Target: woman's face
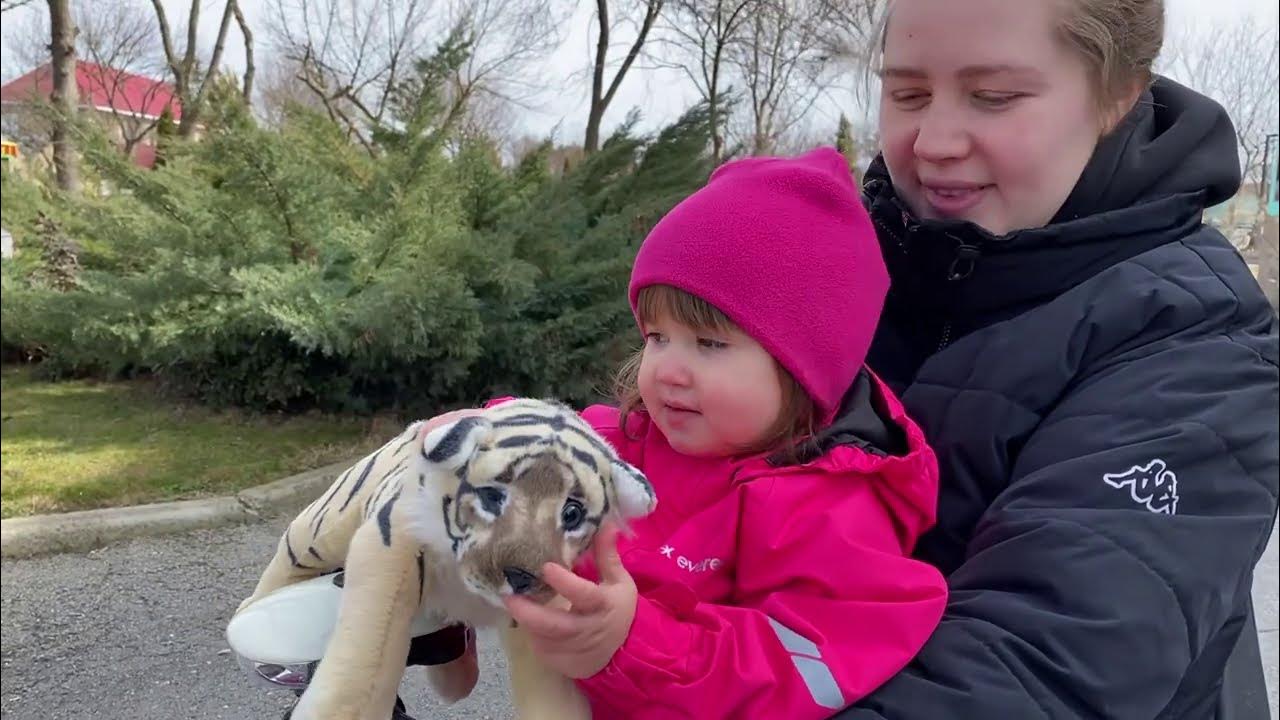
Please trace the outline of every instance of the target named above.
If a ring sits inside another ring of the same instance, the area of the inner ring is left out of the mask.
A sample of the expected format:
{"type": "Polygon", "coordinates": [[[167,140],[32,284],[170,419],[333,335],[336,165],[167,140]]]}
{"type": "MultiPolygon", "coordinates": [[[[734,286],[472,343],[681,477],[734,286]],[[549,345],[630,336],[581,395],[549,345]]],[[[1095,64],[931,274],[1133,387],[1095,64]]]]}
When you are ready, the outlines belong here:
{"type": "Polygon", "coordinates": [[[897,193],[920,218],[966,219],[997,235],[1047,224],[1069,195],[1102,134],[1101,118],[1085,63],[1056,37],[1054,7],[1059,0],[898,0],[893,3],[885,37],[879,128],[883,154],[897,193]]]}

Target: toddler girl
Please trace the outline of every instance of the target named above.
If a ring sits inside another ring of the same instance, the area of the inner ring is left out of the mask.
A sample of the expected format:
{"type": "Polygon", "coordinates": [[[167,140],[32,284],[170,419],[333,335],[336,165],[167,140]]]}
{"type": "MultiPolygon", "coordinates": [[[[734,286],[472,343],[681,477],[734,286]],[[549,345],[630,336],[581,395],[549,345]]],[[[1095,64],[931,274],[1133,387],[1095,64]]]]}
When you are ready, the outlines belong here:
{"type": "Polygon", "coordinates": [[[947,588],[937,569],[910,557],[914,542],[934,520],[938,476],[934,454],[892,393],[863,366],[889,283],[872,225],[861,204],[845,158],[827,147],[798,158],[752,158],[728,163],[659,222],[638,251],[628,297],[645,342],[621,376],[620,407],[591,406],[582,415],[653,482],[659,501],[655,513],[634,523],[628,537],[607,529],[596,539],[596,552],[573,572],[548,564],[543,578],[574,605],[568,612],[512,596],[507,605],[544,661],[577,681],[599,718],[822,718],[858,699],[897,673],[918,651],[941,619],[947,588]],[[830,426],[839,411],[842,427],[830,426]]]}

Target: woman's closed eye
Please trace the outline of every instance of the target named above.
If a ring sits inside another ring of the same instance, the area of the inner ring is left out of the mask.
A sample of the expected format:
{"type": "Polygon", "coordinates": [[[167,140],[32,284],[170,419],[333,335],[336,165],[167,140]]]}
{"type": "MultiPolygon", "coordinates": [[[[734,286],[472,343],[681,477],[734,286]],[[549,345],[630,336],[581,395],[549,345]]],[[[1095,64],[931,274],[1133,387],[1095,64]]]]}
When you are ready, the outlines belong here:
{"type": "Polygon", "coordinates": [[[1012,92],[984,91],[976,91],[971,95],[976,103],[988,109],[1002,109],[1010,105],[1019,99],[1027,96],[1026,93],[1012,92]]]}
{"type": "Polygon", "coordinates": [[[890,93],[890,97],[893,103],[899,108],[905,110],[913,110],[920,109],[926,106],[931,99],[931,95],[928,91],[916,89],[909,90],[897,90],[890,93]]]}
{"type": "Polygon", "coordinates": [[[719,339],[704,337],[699,337],[697,340],[699,347],[706,349],[717,350],[727,348],[730,344],[719,339]]]}

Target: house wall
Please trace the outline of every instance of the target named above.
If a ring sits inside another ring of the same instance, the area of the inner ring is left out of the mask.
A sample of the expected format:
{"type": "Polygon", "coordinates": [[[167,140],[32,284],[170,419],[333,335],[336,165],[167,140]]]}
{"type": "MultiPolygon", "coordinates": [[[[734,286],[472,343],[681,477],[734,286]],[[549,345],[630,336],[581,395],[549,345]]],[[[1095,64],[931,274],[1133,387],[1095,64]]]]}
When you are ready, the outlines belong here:
{"type": "MultiPolygon", "coordinates": [[[[34,159],[49,155],[52,128],[45,115],[35,106],[5,102],[0,119],[0,126],[5,136],[19,143],[23,156],[34,159]]],[[[127,129],[131,136],[135,136],[152,123],[150,119],[116,115],[109,110],[81,106],[81,111],[96,121],[114,143],[123,147],[127,129]]],[[[155,131],[153,126],[142,135],[141,143],[153,143],[155,131]]]]}

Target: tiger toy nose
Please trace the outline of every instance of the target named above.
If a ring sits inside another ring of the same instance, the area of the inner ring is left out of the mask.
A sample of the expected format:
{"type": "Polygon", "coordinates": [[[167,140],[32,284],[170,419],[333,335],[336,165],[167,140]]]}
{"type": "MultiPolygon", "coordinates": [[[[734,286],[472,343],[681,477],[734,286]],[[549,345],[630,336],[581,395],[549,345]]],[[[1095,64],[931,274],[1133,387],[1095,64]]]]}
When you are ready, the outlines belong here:
{"type": "Polygon", "coordinates": [[[534,587],[537,582],[537,578],[532,574],[522,569],[514,567],[505,567],[503,572],[513,592],[518,595],[527,593],[534,587]]]}

